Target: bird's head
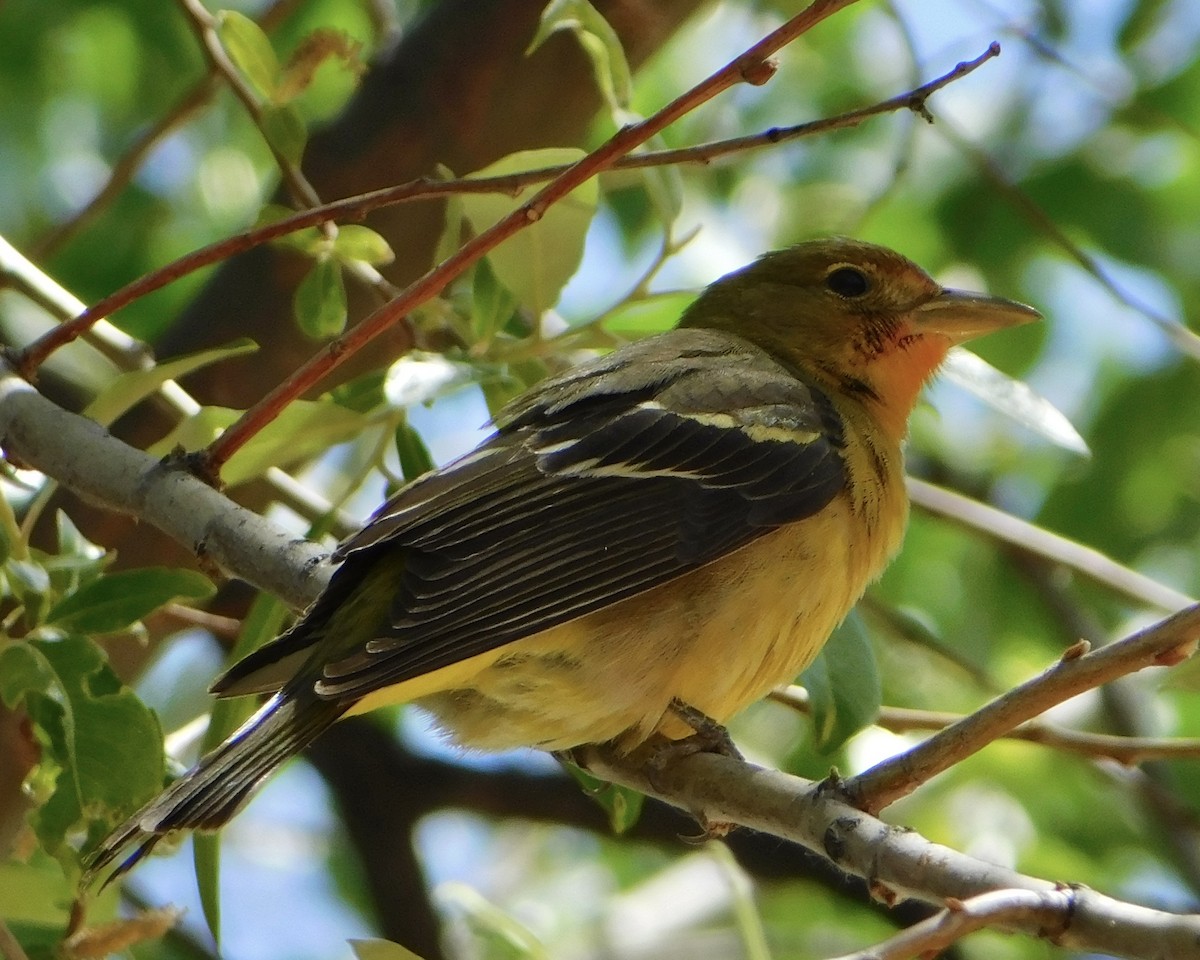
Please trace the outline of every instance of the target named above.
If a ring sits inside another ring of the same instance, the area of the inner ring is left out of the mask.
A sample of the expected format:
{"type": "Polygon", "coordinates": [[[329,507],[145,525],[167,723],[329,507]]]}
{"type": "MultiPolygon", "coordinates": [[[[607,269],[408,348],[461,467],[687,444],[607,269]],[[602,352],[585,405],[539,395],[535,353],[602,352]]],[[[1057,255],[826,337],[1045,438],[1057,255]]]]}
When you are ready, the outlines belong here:
{"type": "Polygon", "coordinates": [[[1041,316],[1029,306],[1001,298],[943,288],[912,261],[884,247],[844,238],[810,241],[769,254],[712,284],[686,311],[680,325],[723,330],[753,342],[834,395],[854,397],[870,410],[882,427],[901,437],[920,389],[945,358],[951,346],[993,331],[1037,319],[1041,316]]]}

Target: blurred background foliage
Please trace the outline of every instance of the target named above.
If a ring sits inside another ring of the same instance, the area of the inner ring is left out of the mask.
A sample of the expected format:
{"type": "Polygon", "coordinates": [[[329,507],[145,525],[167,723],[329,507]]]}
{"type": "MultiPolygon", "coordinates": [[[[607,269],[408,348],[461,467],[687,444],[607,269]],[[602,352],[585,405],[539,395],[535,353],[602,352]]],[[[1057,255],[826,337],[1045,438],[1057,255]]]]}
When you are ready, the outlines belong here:
{"type": "MultiPolygon", "coordinates": [[[[424,350],[382,376],[387,344],[325,403],[342,411],[317,457],[306,445],[284,465],[357,520],[405,476],[468,449],[494,406],[584,351],[669,326],[694,290],[771,247],[835,232],[895,246],[949,284],[985,289],[1037,305],[1048,321],[981,342],[975,352],[1057,405],[1085,438],[1090,457],[1062,447],[943,380],[914,418],[909,469],[1098,550],[1187,596],[1200,592],[1200,354],[1188,334],[1200,306],[1200,8],[1186,0],[861,1],[785,50],[770,84],[734,88],[665,131],[661,146],[686,146],[824,117],[900,93],[1001,42],[1004,55],[929,100],[935,124],[903,111],[843,131],[654,174],[608,176],[578,229],[583,259],[553,307],[540,319],[494,257],[413,318],[412,336],[424,350]]],[[[629,839],[616,838],[544,756],[463,757],[443,747],[414,710],[351,725],[315,748],[313,763],[288,769],[224,835],[222,955],[235,959],[348,956],[347,938],[393,937],[432,959],[439,936],[418,918],[436,916],[446,957],[820,957],[860,948],[887,935],[896,920],[789,847],[690,850],[672,839],[688,826],[648,811],[629,839]],[[370,863],[393,814],[404,830],[390,866],[370,863]]],[[[143,0],[8,0],[0,10],[0,234],[85,303],[255,221],[278,193],[279,171],[256,126],[208,68],[180,5],[143,0]],[[88,220],[74,223],[142,137],[171,115],[175,122],[88,220]]],[[[933,839],[1016,869],[1168,909],[1196,911],[1200,887],[1200,766],[1194,758],[1124,767],[1031,744],[999,743],[940,777],[888,812],[933,839]]],[[[861,612],[888,705],[964,712],[1042,669],[1082,635],[1101,643],[1160,617],[1164,611],[918,509],[902,553],[861,612]]],[[[595,145],[631,116],[648,115],[800,8],[793,0],[664,5],[653,40],[639,39],[631,97],[621,102],[619,62],[607,66],[617,94],[603,105],[574,37],[554,36],[534,55],[578,60],[571,83],[524,98],[437,89],[423,101],[376,99],[416,129],[460,131],[455,146],[408,174],[467,173],[519,148],[595,145]],[[576,134],[535,132],[547,106],[587,85],[576,134]],[[481,114],[479,144],[460,133],[481,114]]],[[[369,0],[229,4],[266,25],[280,63],[324,30],[341,41],[288,106],[322,142],[305,156],[326,201],[364,189],[362,176],[345,172],[372,147],[350,139],[367,108],[345,109],[419,23],[434,19],[427,46],[408,45],[406,83],[419,85],[426,57],[487,69],[496,88],[517,68],[474,50],[437,47],[455,17],[519,19],[523,52],[542,4],[369,0]]],[[[217,316],[259,342],[257,357],[217,364],[194,388],[204,403],[243,406],[275,383],[270,360],[296,332],[288,310],[265,321],[219,270],[184,278],[118,312],[113,322],[171,355],[229,340],[199,318],[217,316]]],[[[155,621],[109,640],[114,662],[172,731],[198,715],[228,639],[155,621]]],[[[1150,671],[1063,705],[1053,719],[1080,729],[1164,737],[1200,736],[1196,670],[1150,671]]],[[[809,719],[767,702],[740,717],[732,732],[751,758],[810,777],[858,770],[914,741],[871,725],[832,751],[815,742],[809,719]]],[[[0,872],[0,912],[37,956],[60,934],[68,885],[40,841],[24,834],[0,872]]],[[[96,910],[174,902],[192,907],[177,930],[134,948],[144,958],[211,955],[187,853],[151,862],[96,910]]],[[[483,215],[454,205],[409,205],[368,220],[399,255],[388,276],[402,284],[483,215]]],[[[982,933],[954,948],[960,958],[1064,957],[1046,944],[982,933]]],[[[47,320],[19,289],[0,290],[0,324],[18,342],[47,320]]],[[[31,588],[10,563],[5,574],[10,607],[40,590],[67,592],[100,574],[81,562],[71,580],[31,588]]],[[[276,253],[290,291],[313,266],[309,250],[276,253]]],[[[99,388],[112,371],[76,365],[67,398],[99,388]]],[[[156,557],[153,537],[142,531],[117,549],[140,567],[156,557]]],[[[280,508],[275,515],[301,533],[338,524],[280,508]]],[[[349,323],[364,315],[372,296],[347,277],[349,323]]],[[[96,558],[69,530],[58,548],[96,558]]],[[[622,31],[620,4],[597,4],[622,31]]],[[[109,537],[80,520],[85,535],[109,548],[109,537]]],[[[10,487],[19,511],[36,501],[10,487]]]]}

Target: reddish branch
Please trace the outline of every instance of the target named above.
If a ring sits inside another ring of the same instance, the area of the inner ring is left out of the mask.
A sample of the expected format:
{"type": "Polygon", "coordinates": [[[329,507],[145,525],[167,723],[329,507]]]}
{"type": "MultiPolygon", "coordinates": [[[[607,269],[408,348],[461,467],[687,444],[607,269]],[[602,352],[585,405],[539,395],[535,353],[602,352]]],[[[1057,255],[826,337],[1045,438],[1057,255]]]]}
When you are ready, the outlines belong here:
{"type": "MultiPolygon", "coordinates": [[[[332,221],[359,222],[374,210],[407,202],[476,193],[505,193],[516,197],[524,187],[547,181],[564,173],[569,167],[560,165],[500,176],[451,179],[421,178],[314,207],[209,244],[133,281],[19,351],[10,352],[10,362],[28,381],[53,352],[80,336],[91,326],[130,303],[196,271],[295,232],[332,221]]],[[[1000,45],[994,42],[980,57],[957,64],[955,68],[930,82],[875,104],[831,117],[790,126],[773,128],[756,134],[687,147],[622,156],[611,169],[633,169],[675,164],[704,163],[749,150],[771,146],[807,136],[855,126],[871,117],[908,108],[927,116],[925,104],[930,95],[968,74],[1000,53],[1000,45]]]]}
{"type": "Polygon", "coordinates": [[[680,118],[735,84],[745,82],[760,85],[768,81],[776,69],[767,57],[855,0],[815,0],[806,10],[792,18],[721,69],[643,121],[624,128],[491,227],[471,239],[455,253],[408,286],[399,296],[385,304],[323,350],[257,403],[205,450],[199,468],[208,475],[217,476],[225,462],[289,404],[380,334],[402,320],[413,309],[437,295],[446,285],[495,247],[544,215],[547,208],[680,118]]]}

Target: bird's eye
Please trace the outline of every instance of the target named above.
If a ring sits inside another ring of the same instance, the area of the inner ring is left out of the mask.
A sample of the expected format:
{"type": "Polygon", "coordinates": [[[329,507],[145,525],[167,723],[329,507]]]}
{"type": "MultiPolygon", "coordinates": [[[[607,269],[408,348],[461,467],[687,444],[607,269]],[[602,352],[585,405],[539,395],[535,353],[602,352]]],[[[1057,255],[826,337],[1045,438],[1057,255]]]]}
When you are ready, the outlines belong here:
{"type": "Polygon", "coordinates": [[[835,269],[826,277],[826,284],[829,290],[840,297],[849,298],[856,298],[865,294],[869,289],[870,283],[864,272],[857,268],[849,266],[843,266],[835,269]]]}

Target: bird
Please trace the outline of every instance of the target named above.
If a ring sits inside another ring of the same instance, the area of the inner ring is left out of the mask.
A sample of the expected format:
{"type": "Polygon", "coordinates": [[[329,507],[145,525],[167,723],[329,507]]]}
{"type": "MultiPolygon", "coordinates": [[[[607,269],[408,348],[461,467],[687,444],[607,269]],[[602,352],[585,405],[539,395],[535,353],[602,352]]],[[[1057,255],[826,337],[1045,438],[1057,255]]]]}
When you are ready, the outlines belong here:
{"type": "Polygon", "coordinates": [[[84,860],[86,884],[111,869],[107,882],[137,863],[164,836],[180,830],[215,831],[230,820],[274,771],[341,717],[391,704],[415,702],[460,746],[489,750],[528,746],[556,752],[603,742],[625,753],[653,740],[682,741],[710,723],[717,729],[745,707],[801,672],[900,547],[908,513],[902,456],[908,420],[921,390],[956,343],[1040,318],[1037,310],[1009,299],[944,288],[908,258],[882,246],[835,236],[773,251],[705,288],[670,331],[626,344],[541,382],[497,414],[493,432],[475,450],[401,488],[333,552],[338,566],[323,592],[286,632],[234,664],[210,688],[217,697],[264,694],[269,697],[241,728],[112,832],[84,860]]]}

